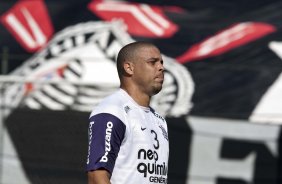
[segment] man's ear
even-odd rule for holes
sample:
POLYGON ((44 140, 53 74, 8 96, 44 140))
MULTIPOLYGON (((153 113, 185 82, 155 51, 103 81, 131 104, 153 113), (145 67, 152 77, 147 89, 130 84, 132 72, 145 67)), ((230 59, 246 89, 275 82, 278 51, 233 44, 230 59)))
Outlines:
POLYGON ((129 62, 124 62, 123 68, 124 66, 124 72, 129 75, 132 75, 133 74, 133 70, 134 68, 133 63, 129 62))

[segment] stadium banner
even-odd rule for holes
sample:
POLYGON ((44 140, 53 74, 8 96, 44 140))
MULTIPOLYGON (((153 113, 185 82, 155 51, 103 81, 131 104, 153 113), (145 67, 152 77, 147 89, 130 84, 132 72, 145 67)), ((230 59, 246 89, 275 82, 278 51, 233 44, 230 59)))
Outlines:
MULTIPOLYGON (((168 183, 183 184, 206 183, 212 184, 235 183, 278 184, 281 177, 280 169, 281 155, 281 146, 279 140, 281 136, 281 126, 273 126, 249 123, 237 120, 183 116, 178 118, 167 118, 169 130, 170 152, 168 179, 168 183)), ((54 184, 65 183, 86 183, 87 176, 85 171, 88 139, 87 132, 89 112, 65 111, 33 110, 20 109, 15 111, 6 121, 6 125, 17 152, 20 156, 20 160, 30 183, 50 183, 54 184)))
POLYGON ((151 106, 167 119, 170 143, 169 184, 281 184, 281 157, 282 93, 282 35, 281 28, 282 12, 282 2, 278 0, 239 0, 232 2, 221 0, 212 3, 208 0, 193 0, 186 2, 178 0, 170 1, 129 0, 125 1, 111 0, 72 0, 66 1, 44 0, 12 0, 0 2, 0 157, 0 184, 86 183, 84 168, 87 145, 88 116, 93 108, 105 97, 120 88, 115 63, 116 56, 120 48, 126 44, 135 41, 149 41, 160 47, 165 67, 165 80, 162 91, 152 98, 151 106))

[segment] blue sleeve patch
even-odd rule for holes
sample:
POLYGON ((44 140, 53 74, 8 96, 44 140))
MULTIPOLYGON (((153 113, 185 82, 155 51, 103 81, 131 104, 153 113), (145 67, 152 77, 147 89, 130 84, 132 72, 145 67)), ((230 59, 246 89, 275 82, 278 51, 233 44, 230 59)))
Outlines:
POLYGON ((124 123, 120 119, 113 115, 106 113, 102 113, 93 116, 90 118, 89 131, 89 142, 87 162, 87 171, 91 171, 103 168, 104 169, 108 170, 109 173, 112 173, 118 153, 120 149, 121 144, 124 138, 126 127, 124 123))

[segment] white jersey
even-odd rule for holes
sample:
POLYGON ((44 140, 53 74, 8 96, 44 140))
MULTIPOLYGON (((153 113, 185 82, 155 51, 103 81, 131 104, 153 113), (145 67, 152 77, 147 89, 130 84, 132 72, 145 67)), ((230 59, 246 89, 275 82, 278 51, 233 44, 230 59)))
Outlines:
POLYGON ((89 135, 89 146, 87 162, 87 171, 91 171, 99 169, 106 169, 111 175, 111 184, 128 184, 132 183, 137 184, 167 183, 169 149, 167 129, 167 125, 165 119, 156 113, 153 109, 140 106, 123 90, 121 89, 103 100, 95 109, 91 114, 90 118, 89 135))

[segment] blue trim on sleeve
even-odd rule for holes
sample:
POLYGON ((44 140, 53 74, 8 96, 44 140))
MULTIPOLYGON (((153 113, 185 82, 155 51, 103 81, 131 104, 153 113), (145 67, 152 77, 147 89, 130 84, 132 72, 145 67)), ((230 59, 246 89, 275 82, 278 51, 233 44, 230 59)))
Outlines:
POLYGON ((124 138, 126 127, 124 123, 120 119, 113 115, 108 113, 101 113, 90 117, 89 134, 89 147, 87 163, 87 171, 91 171, 99 169, 105 169, 112 173, 118 153, 120 149, 121 144, 124 138))

